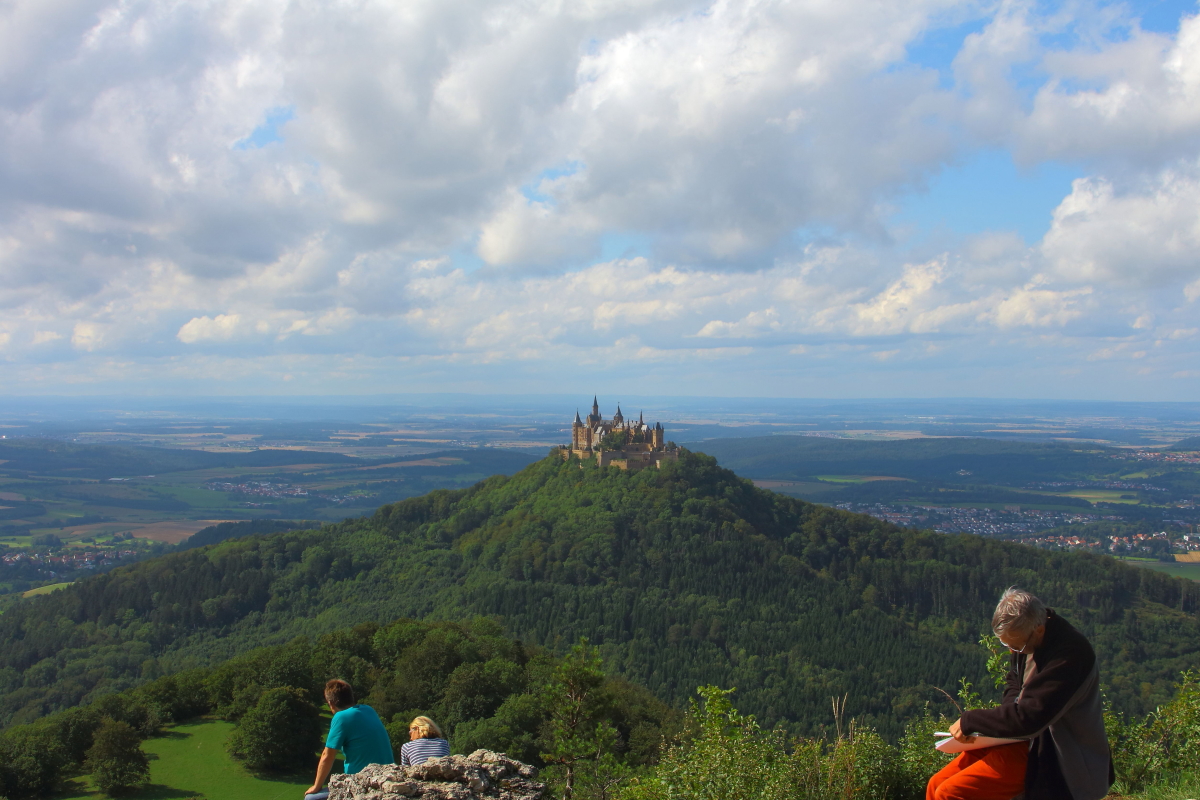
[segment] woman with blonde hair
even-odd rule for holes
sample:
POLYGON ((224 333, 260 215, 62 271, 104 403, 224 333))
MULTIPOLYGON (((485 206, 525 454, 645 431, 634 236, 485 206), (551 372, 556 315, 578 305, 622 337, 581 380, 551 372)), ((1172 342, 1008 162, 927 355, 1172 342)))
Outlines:
POLYGON ((432 758, 444 757, 450 755, 450 747, 436 723, 427 716, 417 716, 409 725, 410 742, 402 744, 400 764, 406 766, 420 765, 432 758))

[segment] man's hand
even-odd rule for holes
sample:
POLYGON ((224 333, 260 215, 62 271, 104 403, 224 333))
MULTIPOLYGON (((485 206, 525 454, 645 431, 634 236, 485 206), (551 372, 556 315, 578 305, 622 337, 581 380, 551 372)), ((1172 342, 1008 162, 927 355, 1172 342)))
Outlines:
POLYGON ((962 730, 960 724, 961 720, 957 720, 949 727, 949 732, 955 740, 961 743, 971 743, 975 741, 976 736, 965 735, 962 730))
POLYGON ((305 790, 305 796, 316 793, 322 789, 318 786, 315 785, 305 790))

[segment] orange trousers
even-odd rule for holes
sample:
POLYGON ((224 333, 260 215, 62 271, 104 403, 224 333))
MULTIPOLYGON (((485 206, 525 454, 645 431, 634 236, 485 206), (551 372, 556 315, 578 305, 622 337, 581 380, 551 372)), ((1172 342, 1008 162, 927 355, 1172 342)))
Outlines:
POLYGON ((1009 800, 1023 793, 1029 745, 1026 741, 961 753, 948 765, 932 776, 927 785, 926 800, 1009 800))

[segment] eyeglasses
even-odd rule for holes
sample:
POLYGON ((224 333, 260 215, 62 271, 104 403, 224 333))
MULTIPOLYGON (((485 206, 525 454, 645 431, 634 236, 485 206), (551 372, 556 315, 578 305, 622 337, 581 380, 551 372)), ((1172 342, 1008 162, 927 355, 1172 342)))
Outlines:
POLYGON ((1024 654, 1029 646, 1030 644, 1030 640, 1034 637, 1030 636, 1026 638, 1026 640, 1022 647, 1018 649, 1014 648, 1001 640, 1001 642, 1012 654, 1024 654))

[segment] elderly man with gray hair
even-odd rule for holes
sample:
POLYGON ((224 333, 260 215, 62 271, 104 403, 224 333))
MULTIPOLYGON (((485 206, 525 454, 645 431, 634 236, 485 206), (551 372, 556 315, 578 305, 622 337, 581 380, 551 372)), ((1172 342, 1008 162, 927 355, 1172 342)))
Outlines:
POLYGON ((1024 795, 1024 800, 1100 800, 1116 778, 1104 727, 1096 656, 1087 638, 1031 594, 1013 586, 1003 593, 992 619, 993 631, 1012 653, 1002 702, 997 708, 968 710, 949 729, 956 740, 971 743, 976 735, 1026 740, 962 753, 952 763, 932 777, 927 788, 927 800, 1009 800, 1024 795))

